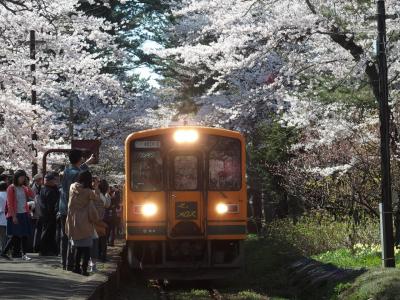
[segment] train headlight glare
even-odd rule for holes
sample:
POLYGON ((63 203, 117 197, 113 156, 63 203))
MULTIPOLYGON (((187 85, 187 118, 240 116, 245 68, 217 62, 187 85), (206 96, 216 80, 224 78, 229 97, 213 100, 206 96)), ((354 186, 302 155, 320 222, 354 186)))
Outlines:
POLYGON ((228 212, 228 206, 224 203, 219 203, 218 205, 217 203, 216 210, 218 214, 224 214, 228 212))
POLYGON ((174 140, 178 143, 193 143, 197 141, 199 137, 199 135, 197 131, 195 130, 177 130, 174 134, 174 140))
POLYGON ((143 215, 148 217, 153 216, 157 213, 158 209, 156 205, 153 203, 145 203, 141 208, 141 212, 143 215))

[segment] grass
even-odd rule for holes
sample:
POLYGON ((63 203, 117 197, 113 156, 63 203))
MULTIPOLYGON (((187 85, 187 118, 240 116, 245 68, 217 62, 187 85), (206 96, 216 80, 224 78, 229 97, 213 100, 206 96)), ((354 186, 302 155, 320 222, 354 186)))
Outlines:
MULTIPOLYGON (((400 299, 400 268, 392 269, 387 269, 381 268, 381 250, 379 245, 366 245, 356 244, 353 250, 347 249, 341 249, 330 251, 317 255, 313 256, 313 258, 325 263, 330 263, 342 268, 366 268, 366 272, 353 280, 352 281, 340 283, 336 285, 332 294, 332 299, 369 300, 400 299)), ((396 248, 396 265, 400 267, 400 251, 396 248)))
MULTIPOLYGON (((377 220, 362 220, 357 228, 349 226, 347 222, 339 222, 324 216, 320 218, 316 216, 304 216, 295 224, 289 220, 277 220, 270 224, 267 233, 270 238, 288 243, 301 254, 311 257, 324 263, 329 263, 341 268, 366 269, 361 275, 356 275, 341 282, 331 282, 326 286, 318 288, 312 291, 306 291, 296 295, 297 299, 370 300, 400 299, 400 269, 381 269, 381 250, 379 244, 379 224, 377 220)), ((400 267, 400 250, 396 250, 396 264, 400 267)))
POLYGON ((192 289, 187 291, 183 290, 173 291, 174 292, 169 292, 169 297, 175 300, 190 300, 192 299, 197 300, 210 299, 209 293, 207 290, 199 289, 192 289))
MULTIPOLYGON (((312 256, 315 259, 324 263, 330 263, 342 268, 366 268, 379 267, 382 265, 381 254, 381 250, 379 245, 364 245, 358 244, 352 249, 339 249, 312 256)), ((400 252, 397 248, 395 257, 397 266, 400 266, 400 252)))
POLYGON ((400 269, 393 269, 373 268, 357 278, 353 283, 349 284, 340 291, 339 290, 336 299, 357 300, 391 300, 400 299, 400 269))

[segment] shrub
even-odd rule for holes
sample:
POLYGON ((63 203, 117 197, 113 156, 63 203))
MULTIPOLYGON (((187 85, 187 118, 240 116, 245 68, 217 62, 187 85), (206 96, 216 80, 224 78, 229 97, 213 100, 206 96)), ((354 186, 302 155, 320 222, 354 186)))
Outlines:
POLYGON ((295 223, 290 219, 282 219, 276 220, 266 225, 265 234, 269 237, 287 242, 297 249, 305 255, 313 255, 336 249, 345 248, 353 250, 356 244, 379 244, 379 222, 373 219, 367 218, 362 219, 358 224, 354 224, 351 218, 348 219, 336 220, 331 216, 317 212, 302 216, 295 223))

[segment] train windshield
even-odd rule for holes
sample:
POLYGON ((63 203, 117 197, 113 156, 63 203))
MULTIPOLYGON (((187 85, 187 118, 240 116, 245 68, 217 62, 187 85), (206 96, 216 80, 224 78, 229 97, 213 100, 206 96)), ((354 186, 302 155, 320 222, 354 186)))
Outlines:
POLYGON ((134 151, 132 155, 131 176, 131 186, 134 191, 158 191, 162 190, 163 184, 162 180, 163 164, 161 154, 159 150, 141 150, 139 151, 134 151))
POLYGON ((209 153, 209 190, 240 190, 241 186, 241 145, 239 140, 230 138, 213 136, 209 138, 213 145, 209 153))
POLYGON ((198 190, 198 157, 194 155, 177 155, 174 159, 174 190, 198 190))

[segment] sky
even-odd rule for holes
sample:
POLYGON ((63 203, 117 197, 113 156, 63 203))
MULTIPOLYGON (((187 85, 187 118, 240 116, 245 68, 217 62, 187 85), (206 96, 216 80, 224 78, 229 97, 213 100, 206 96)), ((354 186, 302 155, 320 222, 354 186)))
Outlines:
MULTIPOLYGON (((161 86, 160 85, 157 80, 163 79, 160 75, 155 73, 152 69, 146 66, 142 66, 133 70, 133 73, 139 75, 140 79, 147 80, 150 86, 154 88, 158 88, 161 86)), ((149 53, 153 50, 159 49, 163 47, 158 43, 150 40, 146 40, 142 45, 141 48, 145 53, 149 53)))

